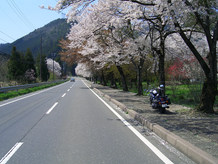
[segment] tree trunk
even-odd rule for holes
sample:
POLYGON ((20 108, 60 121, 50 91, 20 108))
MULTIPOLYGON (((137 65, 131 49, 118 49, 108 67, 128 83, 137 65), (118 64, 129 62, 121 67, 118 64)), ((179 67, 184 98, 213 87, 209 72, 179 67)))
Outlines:
POLYGON ((138 67, 137 70, 137 90, 138 88, 137 95, 141 96, 142 94, 143 96, 143 92, 142 79, 142 70, 144 62, 144 59, 140 58, 140 62, 138 67))
POLYGON ((165 40, 160 31, 160 49, 155 47, 153 47, 151 48, 155 51, 159 58, 159 84, 164 86, 163 89, 163 93, 165 96, 165 66, 164 68, 165 64, 165 40))
POLYGON ((118 65, 116 65, 117 68, 120 74, 122 83, 123 91, 128 91, 128 88, 125 75, 124 74, 122 67, 118 65))
POLYGON ((138 82, 137 88, 138 92, 137 90, 137 95, 139 96, 143 95, 143 91, 142 80, 142 75, 141 77, 142 72, 140 68, 139 68, 137 72, 138 76, 137 77, 137 84, 138 82))
POLYGON ((164 68, 165 62, 165 58, 164 45, 161 45, 164 47, 160 48, 163 50, 157 50, 156 48, 152 48, 155 50, 158 55, 159 59, 159 84, 164 86, 163 89, 164 89, 163 93, 165 96, 165 66, 164 68))
POLYGON ((133 58, 131 61, 133 64, 135 68, 137 73, 136 80, 137 94, 138 95, 140 96, 143 95, 142 79, 142 70, 144 62, 144 59, 142 58, 141 57, 138 65, 134 60, 133 58))
POLYGON ((102 72, 101 79, 101 84, 105 86, 107 85, 104 75, 104 72, 102 70, 101 74, 102 72))
POLYGON ((208 113, 214 113, 213 107, 215 102, 216 94, 216 84, 211 80, 206 80, 204 83, 202 90, 200 102, 199 106, 197 108, 198 111, 200 111, 208 113))
POLYGON ((206 63, 197 50, 190 40, 189 40, 185 34, 181 29, 181 28, 178 23, 175 23, 175 26, 180 28, 180 32, 179 33, 180 35, 183 39, 186 44, 190 49, 200 64, 203 70, 206 77, 206 81, 204 83, 202 90, 202 92, 199 106, 197 108, 198 111, 203 111, 207 113, 214 113, 214 109, 213 108, 217 91, 217 68, 216 49, 215 42, 214 45, 209 45, 210 49, 210 52, 208 56, 209 64, 209 65, 206 63))
POLYGON ((111 86, 110 87, 117 89, 116 81, 115 81, 114 77, 114 73, 112 71, 110 74, 111 79, 110 77, 111 81, 111 86))
POLYGON ((165 67, 164 69, 165 58, 163 54, 162 54, 160 55, 159 56, 159 83, 160 85, 164 85, 164 96, 165 94, 165 67))
POLYGON ((97 84, 98 80, 98 76, 96 76, 98 75, 94 76, 94 83, 97 84))
MULTIPOLYGON (((218 21, 217 21, 214 29, 213 30, 210 28, 211 24, 210 23, 211 21, 209 17, 205 17, 207 18, 206 20, 201 17, 197 11, 193 11, 196 19, 203 30, 205 35, 206 36, 209 48, 209 52, 208 57, 209 65, 207 64, 200 54, 197 49, 191 41, 186 35, 182 28, 182 27, 174 16, 175 14, 176 16, 175 11, 171 10, 172 18, 174 18, 174 23, 175 27, 179 29, 179 33, 182 38, 186 44, 192 52, 198 61, 202 68, 206 77, 206 81, 204 83, 202 90, 202 92, 200 104, 197 109, 197 110, 206 112, 207 113, 214 113, 213 107, 214 105, 215 99, 217 92, 217 55, 216 48, 218 35, 218 21)), ((185 1, 186 5, 190 7, 192 4, 187 1, 185 1)), ((168 4, 170 5, 173 3, 170 1, 168 1, 168 4)))

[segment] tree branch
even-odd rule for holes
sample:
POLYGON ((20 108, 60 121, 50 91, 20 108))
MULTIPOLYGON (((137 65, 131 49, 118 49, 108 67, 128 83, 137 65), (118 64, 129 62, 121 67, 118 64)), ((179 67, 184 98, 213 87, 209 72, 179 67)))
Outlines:
POLYGON ((145 6, 155 6, 156 4, 152 2, 142 2, 139 0, 120 0, 123 1, 131 2, 135 3, 145 6))
POLYGON ((218 39, 218 20, 216 23, 215 29, 214 27, 213 38, 213 43, 216 43, 218 39))

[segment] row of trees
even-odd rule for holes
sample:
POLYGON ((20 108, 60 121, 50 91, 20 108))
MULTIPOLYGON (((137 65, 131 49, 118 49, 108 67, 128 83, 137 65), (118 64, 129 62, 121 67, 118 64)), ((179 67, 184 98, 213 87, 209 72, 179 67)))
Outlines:
POLYGON ((66 41, 62 41, 62 47, 64 47, 62 54, 63 58, 67 59, 72 58, 80 63, 80 68, 84 69, 81 64, 86 65, 94 70, 98 70, 107 67, 115 66, 120 74, 123 86, 123 90, 128 90, 126 79, 122 66, 130 63, 135 67, 137 78, 138 94, 142 95, 142 70, 144 65, 151 62, 144 62, 149 60, 151 55, 158 65, 159 83, 165 85, 165 57, 172 54, 184 59, 189 58, 191 54, 195 57, 204 73, 205 81, 202 89, 201 100, 197 110, 208 112, 213 112, 213 107, 217 92, 217 57, 218 17, 216 0, 157 0, 153 1, 139 0, 99 0, 95 2, 95 0, 81 0, 77 1, 67 0, 59 0, 54 10, 61 10, 71 6, 68 15, 68 21, 78 22, 73 25, 66 41))
POLYGON ((17 48, 13 46, 10 58, 8 62, 8 76, 9 80, 14 80, 22 83, 24 82, 33 83, 31 82, 36 82, 37 77, 38 77, 42 80, 40 81, 47 81, 49 77, 49 74, 46 61, 46 56, 44 55, 38 55, 36 61, 36 63, 29 48, 24 55, 15 49, 17 48), (40 58, 41 56, 41 60, 40 58), (40 67, 41 65, 41 69, 40 67))
MULTIPOLYGON (((4 52, 2 55, 0 52, 0 77, 1 81, 6 81, 7 79, 7 71, 8 73, 7 66, 7 62, 8 58, 5 54, 4 56, 4 52)), ((0 88, 2 84, 1 83, 0 81, 0 88)))

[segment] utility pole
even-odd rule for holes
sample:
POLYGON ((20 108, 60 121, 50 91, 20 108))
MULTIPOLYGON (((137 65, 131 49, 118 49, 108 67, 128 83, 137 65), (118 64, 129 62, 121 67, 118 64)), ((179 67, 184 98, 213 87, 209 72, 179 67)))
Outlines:
POLYGON ((53 61, 53 82, 54 80, 54 59, 56 55, 56 53, 52 53, 53 61))
POLYGON ((53 82, 54 80, 54 52, 53 54, 53 82))
POLYGON ((42 55, 42 35, 41 35, 40 48, 40 81, 42 81, 42 66, 41 68, 42 63, 41 59, 42 55))

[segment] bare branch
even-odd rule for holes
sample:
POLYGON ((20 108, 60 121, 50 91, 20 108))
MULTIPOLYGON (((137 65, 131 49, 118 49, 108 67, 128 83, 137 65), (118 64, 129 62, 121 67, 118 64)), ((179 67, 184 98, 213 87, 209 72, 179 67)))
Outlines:
POLYGON ((139 0, 120 0, 122 1, 126 1, 135 3, 145 6, 155 6, 156 4, 152 2, 142 2, 139 0))

